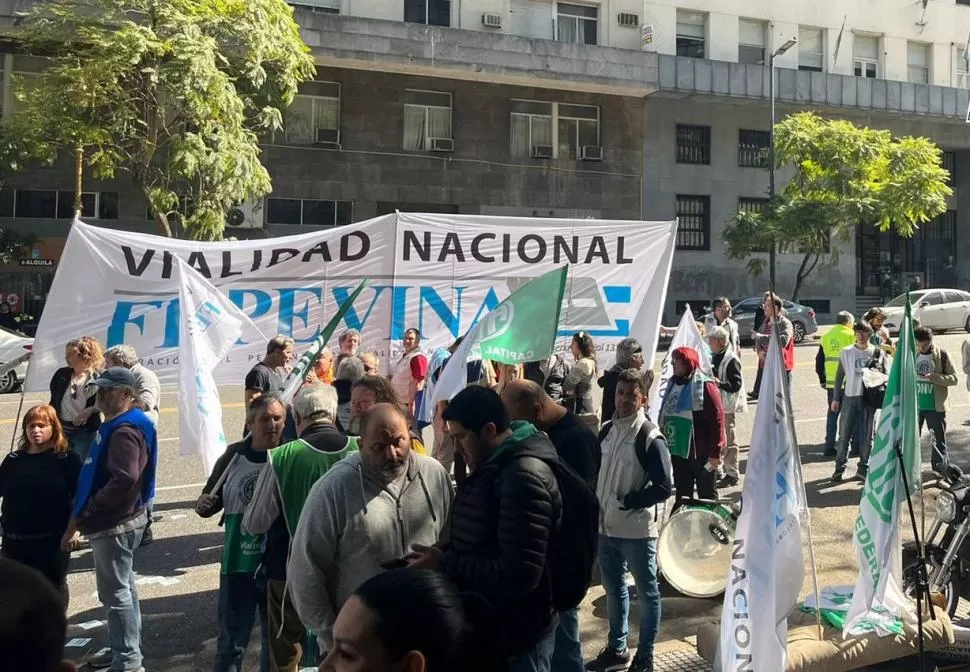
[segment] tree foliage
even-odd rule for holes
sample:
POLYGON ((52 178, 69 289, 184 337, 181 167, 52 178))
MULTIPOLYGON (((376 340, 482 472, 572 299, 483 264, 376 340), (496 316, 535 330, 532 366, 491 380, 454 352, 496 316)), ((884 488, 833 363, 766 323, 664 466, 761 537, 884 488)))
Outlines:
POLYGON ((31 247, 37 243, 37 238, 32 234, 25 234, 17 232, 7 228, 0 228, 0 263, 5 264, 11 264, 22 258, 29 257, 29 251, 31 247))
POLYGON ((161 233, 171 235, 166 214, 175 211, 181 216, 187 237, 209 239, 221 237, 228 209, 248 198, 260 198, 271 191, 270 175, 260 161, 259 136, 282 129, 282 110, 291 103, 300 83, 314 76, 314 62, 301 38, 290 7, 282 0, 216 0, 200 3, 189 0, 53 0, 37 3, 18 25, 6 30, 6 37, 20 43, 29 54, 43 56, 49 66, 30 86, 18 86, 14 115, 0 136, 0 167, 15 169, 32 162, 51 163, 83 147, 87 165, 98 179, 110 179, 121 173, 128 175, 151 209, 161 233))
POLYGON ((952 194, 948 172, 941 166, 942 151, 930 139, 909 137, 894 138, 889 131, 859 127, 845 120, 828 120, 808 111, 789 116, 776 125, 774 131, 774 160, 776 169, 790 171, 793 176, 761 213, 739 212, 725 229, 724 238, 729 258, 746 261, 750 271, 756 275, 763 272, 766 261, 762 254, 775 242, 777 252, 802 254, 791 297, 795 301, 806 277, 823 261, 837 261, 841 244, 852 240, 857 225, 875 226, 884 231, 894 228, 901 236, 910 237, 920 225, 945 212, 947 197, 952 194))

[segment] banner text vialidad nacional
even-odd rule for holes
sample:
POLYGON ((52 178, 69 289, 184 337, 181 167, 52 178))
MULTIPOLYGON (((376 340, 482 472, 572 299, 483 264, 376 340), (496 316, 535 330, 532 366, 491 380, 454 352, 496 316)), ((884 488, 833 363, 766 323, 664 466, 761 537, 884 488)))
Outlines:
MULTIPOLYGON (((295 338, 297 353, 310 346, 331 317, 365 277, 370 282, 348 311, 330 346, 345 327, 362 331, 361 348, 379 353, 384 370, 400 356, 401 340, 407 327, 420 329, 424 351, 451 344, 518 287, 556 268, 570 266, 560 320, 557 350, 566 352, 572 332, 585 329, 596 341, 601 367, 613 364, 616 344, 627 335, 639 338, 648 354, 655 350, 676 237, 676 222, 529 218, 395 213, 352 225, 292 236, 243 241, 197 242, 105 229, 80 223, 73 224, 39 325, 25 390, 46 391, 52 373, 63 364, 65 343, 80 335, 92 335, 108 347, 125 342, 135 347, 144 365, 158 373, 162 384, 177 384, 180 308, 175 258, 181 258, 236 305, 266 337, 281 334, 295 338)), ((247 371, 264 356, 265 344, 243 335, 213 372, 217 384, 242 384, 247 371)))

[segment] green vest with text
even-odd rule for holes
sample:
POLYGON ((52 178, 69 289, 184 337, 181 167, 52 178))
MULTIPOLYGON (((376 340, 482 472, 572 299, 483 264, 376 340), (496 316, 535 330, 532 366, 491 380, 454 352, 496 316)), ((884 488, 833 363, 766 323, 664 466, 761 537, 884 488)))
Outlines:
POLYGON ((313 485, 334 465, 349 454, 358 450, 358 438, 348 437, 347 443, 343 449, 337 452, 319 451, 301 438, 278 447, 269 451, 268 458, 276 478, 282 503, 282 510, 289 533, 292 537, 295 533, 300 515, 313 485))
POLYGON ((827 389, 834 389, 836 376, 842 349, 855 343, 855 335, 852 326, 835 324, 821 339, 821 344, 825 359, 825 377, 827 389))

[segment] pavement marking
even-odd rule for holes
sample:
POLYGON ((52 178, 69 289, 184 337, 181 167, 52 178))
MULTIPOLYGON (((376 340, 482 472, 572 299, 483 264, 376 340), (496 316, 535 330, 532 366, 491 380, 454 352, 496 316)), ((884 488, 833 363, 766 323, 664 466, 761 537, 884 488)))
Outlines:
POLYGON ((178 441, 180 437, 165 437, 167 438, 161 438, 157 439, 158 443, 165 442, 178 441))
POLYGON ((161 491, 168 491, 184 489, 195 488, 199 488, 203 487, 206 483, 192 483, 194 484, 175 485, 171 486, 155 487, 156 492, 161 491))

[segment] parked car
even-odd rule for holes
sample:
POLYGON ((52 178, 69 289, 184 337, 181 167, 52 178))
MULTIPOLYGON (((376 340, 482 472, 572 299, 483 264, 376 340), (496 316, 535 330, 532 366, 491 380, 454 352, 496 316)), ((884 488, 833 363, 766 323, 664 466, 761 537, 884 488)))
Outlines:
MULTIPOLYGON (((795 334, 795 343, 801 343, 818 331, 818 327, 814 310, 811 307, 785 300, 783 305, 788 318, 792 322, 795 334)), ((754 321, 757 309, 762 305, 762 297, 751 297, 732 304, 732 318, 738 323, 740 338, 745 342, 749 342, 751 332, 755 329, 754 321)))
MULTIPOLYGON (((936 332, 958 329, 963 329, 970 333, 970 293, 961 290, 936 288, 910 292, 913 309, 913 316, 919 319, 921 325, 931 328, 936 332)), ((898 334, 906 303, 906 295, 902 293, 883 307, 887 315, 885 326, 892 336, 898 334)))
MULTIPOLYGON (((0 365, 20 358, 33 347, 34 339, 15 331, 0 327, 0 365)), ((27 362, 23 361, 14 368, 8 371, 0 377, 0 393, 9 393, 19 388, 25 380, 27 371, 27 362)))

